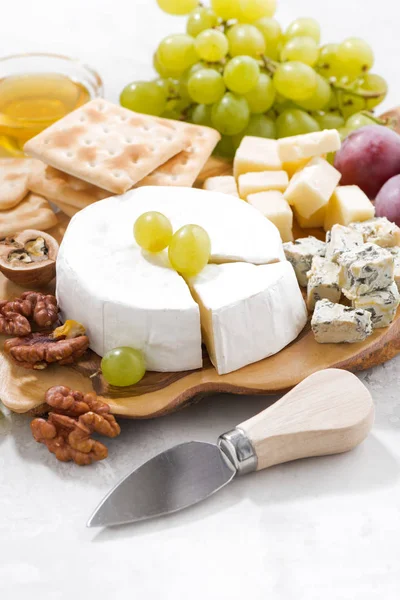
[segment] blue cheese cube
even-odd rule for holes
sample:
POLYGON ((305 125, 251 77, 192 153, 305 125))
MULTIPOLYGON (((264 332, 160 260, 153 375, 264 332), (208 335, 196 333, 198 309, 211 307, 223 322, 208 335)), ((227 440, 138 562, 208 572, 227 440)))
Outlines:
POLYGON ((349 227, 338 224, 335 224, 327 234, 326 239, 327 243, 326 252, 326 258, 335 262, 337 262, 337 260, 342 253, 350 250, 357 246, 363 245, 364 241, 362 233, 349 227))
POLYGON ((394 282, 394 260, 392 255, 389 251, 374 244, 364 244, 341 254, 337 260, 340 266, 339 277, 339 283, 345 295, 350 299, 367 294, 373 291, 387 288, 394 282))
POLYGON ((308 279, 307 274, 311 267, 314 256, 325 257, 326 244, 312 236, 305 238, 300 238, 292 242, 288 242, 283 244, 285 255, 287 259, 292 265, 295 271, 299 285, 303 287, 307 287, 308 279))
POLYGON ((356 298, 351 302, 354 308, 366 310, 371 313, 372 324, 373 328, 381 328, 389 326, 394 319, 400 302, 400 297, 396 283, 394 283, 385 290, 378 290, 356 298))
POLYGON ((316 302, 322 299, 326 299, 334 303, 339 302, 341 297, 341 290, 339 284, 339 265, 319 256, 314 256, 311 269, 308 273, 307 298, 307 306, 310 311, 314 310, 316 302))
POLYGON ((400 245, 400 229, 396 224, 391 222, 385 217, 377 217, 362 222, 358 222, 350 224, 349 227, 357 231, 362 234, 365 242, 373 243, 382 247, 394 247, 400 245))
POLYGON ((388 249, 392 255, 394 260, 394 280, 396 284, 399 291, 400 291, 400 248, 398 247, 390 247, 388 249))
POLYGON ((363 341, 372 333, 372 328, 371 313, 365 310, 352 308, 323 299, 317 302, 311 322, 311 327, 316 341, 321 344, 330 343, 355 343, 363 341))

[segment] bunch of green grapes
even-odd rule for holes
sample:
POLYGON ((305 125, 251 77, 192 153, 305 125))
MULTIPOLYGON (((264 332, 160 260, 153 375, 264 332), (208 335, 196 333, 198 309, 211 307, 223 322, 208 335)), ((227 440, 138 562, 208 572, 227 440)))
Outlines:
POLYGON ((120 99, 122 105, 134 111, 186 121, 216 128, 223 136, 217 149, 222 155, 232 156, 244 135, 278 138, 331 128, 337 128, 343 137, 359 127, 382 121, 373 116, 373 111, 384 99, 387 93, 387 83, 383 78, 370 72, 374 62, 373 50, 360 38, 349 38, 339 44, 320 45, 320 26, 313 18, 298 18, 284 31, 275 18, 276 0, 211 0, 209 7, 195 0, 157 0, 158 5, 168 14, 187 15, 186 33, 170 35, 161 41, 154 55, 154 67, 159 77, 151 82, 133 82, 123 90, 120 99))

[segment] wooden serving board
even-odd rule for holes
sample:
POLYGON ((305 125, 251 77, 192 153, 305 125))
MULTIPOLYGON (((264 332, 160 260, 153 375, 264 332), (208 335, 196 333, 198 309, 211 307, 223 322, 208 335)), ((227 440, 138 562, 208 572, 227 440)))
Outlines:
MULTIPOLYGON (((15 366, 0 351, 0 398, 7 407, 16 412, 23 413, 28 412, 37 413, 45 411, 44 396, 47 389, 55 385, 63 385, 85 392, 95 390, 110 406, 114 414, 132 418, 147 418, 165 415, 212 393, 227 392, 237 394, 272 394, 288 390, 316 371, 332 367, 355 371, 366 369, 387 361, 400 353, 400 308, 391 327, 376 330, 365 342, 354 344, 335 344, 321 345, 315 342, 309 323, 298 338, 278 354, 229 374, 219 377, 205 353, 203 369, 195 371, 175 373, 160 373, 148 372, 140 383, 129 388, 113 388, 107 385, 99 373, 100 358, 91 352, 78 364, 71 367, 52 366, 44 371, 31 371, 15 366)), ((216 175, 231 174, 232 166, 229 162, 211 157, 197 183, 200 187, 205 178, 216 175)), ((8 299, 19 295, 23 290, 8 281, 0 274, 0 299, 8 299)), ((70 220, 66 217, 61 217, 59 225, 51 233, 60 241, 70 220)), ((295 237, 314 235, 323 238, 323 230, 302 230, 298 228, 294 231, 295 237)))

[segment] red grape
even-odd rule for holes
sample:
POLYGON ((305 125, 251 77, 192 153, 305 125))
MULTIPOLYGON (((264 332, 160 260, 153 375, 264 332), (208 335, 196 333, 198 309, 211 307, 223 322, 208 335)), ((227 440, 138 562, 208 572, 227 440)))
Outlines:
POLYGON ((387 180, 400 173, 400 136, 395 132, 387 127, 376 125, 363 127, 351 133, 344 141, 341 148, 336 154, 334 166, 342 173, 341 185, 357 185, 373 200, 387 180))
POLYGON ((377 195, 375 203, 376 216, 381 217, 387 217, 390 221, 395 223, 400 227, 400 175, 396 175, 387 181, 377 195))

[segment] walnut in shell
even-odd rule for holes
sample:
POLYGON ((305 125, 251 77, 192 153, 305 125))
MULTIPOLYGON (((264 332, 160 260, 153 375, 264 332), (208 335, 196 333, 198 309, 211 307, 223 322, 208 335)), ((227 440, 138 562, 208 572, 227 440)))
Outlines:
POLYGON ((0 271, 11 281, 23 287, 30 288, 34 288, 43 286, 49 283, 56 275, 56 262, 59 246, 56 240, 47 233, 36 230, 26 230, 14 236, 0 241, 0 271))

